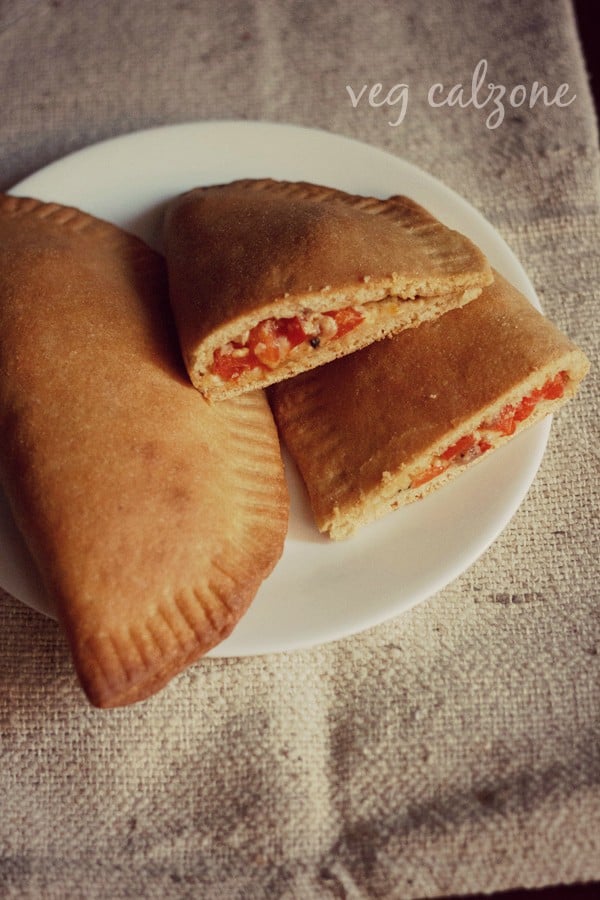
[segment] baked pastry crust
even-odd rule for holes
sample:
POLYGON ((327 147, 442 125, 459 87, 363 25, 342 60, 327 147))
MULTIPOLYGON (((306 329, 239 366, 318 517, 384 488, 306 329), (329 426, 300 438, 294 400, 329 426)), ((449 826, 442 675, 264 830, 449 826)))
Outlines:
POLYGON ((0 479, 18 524, 40 570, 70 642, 76 669, 91 702, 100 706, 117 706, 143 699, 163 686, 171 677, 228 635, 281 555, 287 525, 288 501, 277 434, 264 394, 256 391, 211 408, 190 384, 181 361, 167 297, 165 261, 134 236, 76 210, 25 198, 0 197, 0 479))
POLYGON ((262 179, 198 188, 173 200, 166 213, 164 235, 171 299, 185 363, 193 384, 210 399, 218 399, 278 381, 353 351, 385 336, 418 324, 472 300, 492 278, 490 267, 481 251, 464 236, 446 227, 410 198, 398 196, 384 200, 350 194, 314 184, 284 182, 262 179), (306 316, 324 315, 348 308, 359 310, 365 319, 348 332, 329 340, 326 327, 316 343, 309 335, 276 365, 256 366, 225 380, 215 368, 215 353, 233 343, 237 348, 244 335, 260 322, 306 316))
POLYGON ((274 385, 268 391, 278 428, 305 481, 317 526, 335 539, 347 537, 362 525, 434 490, 522 430, 553 411, 575 393, 590 364, 583 353, 497 272, 494 283, 467 306, 289 381, 274 385), (560 392, 547 387, 564 371, 568 376, 560 392), (538 398, 531 411, 523 399, 530 397, 538 398), (452 449, 463 446, 469 451, 452 456, 452 449), (514 411, 528 414, 517 421, 514 411))

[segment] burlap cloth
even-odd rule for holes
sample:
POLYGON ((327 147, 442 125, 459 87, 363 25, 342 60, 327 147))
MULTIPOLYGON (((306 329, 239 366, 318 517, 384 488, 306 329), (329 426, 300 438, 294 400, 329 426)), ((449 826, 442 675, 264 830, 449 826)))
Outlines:
MULTIPOLYGON (((518 514, 482 559, 448 588, 405 615, 365 634, 307 651, 257 658, 202 661, 173 681, 158 697, 130 709, 102 713, 86 705, 57 627, 3 594, 0 601, 0 895, 4 897, 411 898, 600 879, 600 628, 598 545, 598 365, 578 398, 556 419, 541 470, 518 514)), ((411 160, 451 185, 483 212, 522 259, 549 315, 598 360, 597 304, 600 183, 596 124, 572 10, 566 0, 507 2, 237 2, 84 2, 19 0, 0 4, 0 187, 5 189, 43 164, 102 138, 156 124, 216 118, 262 119, 310 125, 359 138, 411 160), (431 108, 426 99, 429 84, 468 82, 476 62, 488 59, 488 80, 506 85, 567 82, 577 99, 567 107, 508 108, 501 127, 486 128, 487 109, 431 108), (345 85, 409 83, 409 105, 402 125, 388 126, 389 109, 351 103, 345 85)))

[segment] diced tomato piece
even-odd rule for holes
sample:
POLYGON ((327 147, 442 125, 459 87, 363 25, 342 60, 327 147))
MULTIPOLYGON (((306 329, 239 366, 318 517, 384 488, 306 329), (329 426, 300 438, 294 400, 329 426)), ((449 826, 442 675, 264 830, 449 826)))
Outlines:
POLYGON ((272 344, 265 347, 261 345, 256 345, 254 353, 259 360, 266 368, 273 369, 281 362, 281 354, 280 349, 276 344, 272 344))
POLYGON ((274 341, 277 335, 276 321, 273 317, 260 322, 250 330, 247 345, 252 351, 258 343, 262 343, 268 346, 274 341))
POLYGON ((298 317, 270 318, 261 322, 250 331, 248 346, 263 365, 269 368, 274 368, 280 363, 289 350, 303 342, 306 338, 306 334, 298 317), (282 337, 284 342, 282 347, 282 337))
POLYGON ((439 462, 435 462, 426 470, 412 479, 410 487, 414 489, 423 485, 444 472, 448 467, 448 463, 439 462))
POLYGON ((515 408, 511 405, 506 405, 500 412, 493 421, 485 423, 483 427, 493 430, 498 431, 505 435, 511 435, 516 431, 515 408))
POLYGON ((269 318, 257 324, 250 332, 247 344, 253 355, 266 367, 273 369, 279 364, 281 357, 281 349, 278 342, 278 337, 277 320, 273 318, 269 318))
POLYGON ((240 375, 247 371, 260 365, 258 361, 251 352, 244 356, 234 356, 230 354, 223 354, 219 348, 214 353, 213 363, 211 369, 212 373, 218 376, 225 381, 233 381, 240 377, 240 375))
POLYGON ((566 371, 561 371, 552 379, 547 382, 542 389, 542 395, 545 399, 550 400, 557 399, 563 396, 564 392, 564 388, 568 377, 566 371))
POLYGON ((348 333, 364 321, 364 314, 351 307, 340 309, 325 313, 336 321, 337 328, 337 333, 336 337, 340 337, 348 333))
POLYGON ((477 445, 479 449, 481 454, 485 453, 486 452, 492 448, 492 444, 487 441, 488 440, 482 439, 478 442, 478 445, 477 445))
POLYGON ((295 316, 288 318, 283 318, 278 321, 278 330, 281 336, 287 338, 291 349, 305 341, 307 336, 299 317, 295 316))
POLYGON ((450 461, 455 457, 471 450, 475 444, 475 437, 472 435, 465 435, 459 439, 456 443, 448 448, 445 452, 441 454, 441 459, 444 460, 450 461))
POLYGON ((524 397, 514 411, 514 418, 517 422, 525 420, 533 411, 539 399, 533 395, 538 392, 533 392, 530 396, 524 397))

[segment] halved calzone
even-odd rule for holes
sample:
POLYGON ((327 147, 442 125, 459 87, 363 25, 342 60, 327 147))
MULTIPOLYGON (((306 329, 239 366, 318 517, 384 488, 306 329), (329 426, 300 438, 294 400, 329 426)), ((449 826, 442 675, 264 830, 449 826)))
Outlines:
POLYGON ((437 488, 541 418, 556 411, 561 404, 574 395, 590 364, 583 353, 499 274, 477 300, 438 319, 372 345, 356 353, 268 389, 278 428, 304 479, 318 528, 335 539, 346 538, 362 525, 437 488))
POLYGON ((353 351, 383 337, 435 317, 476 297, 493 276, 484 255, 466 237, 449 229, 412 200, 399 196, 385 200, 353 195, 318 185, 267 180, 248 180, 194 190, 177 198, 167 210, 164 231, 170 293, 184 359, 192 382, 208 399, 220 399, 279 381, 353 351))

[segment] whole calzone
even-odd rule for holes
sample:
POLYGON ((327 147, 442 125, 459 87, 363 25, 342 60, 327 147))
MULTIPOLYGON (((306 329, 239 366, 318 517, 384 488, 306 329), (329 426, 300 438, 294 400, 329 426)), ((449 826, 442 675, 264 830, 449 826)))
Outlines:
POLYGON ((71 646, 77 672, 91 702, 100 706, 118 706, 145 698, 230 633, 281 554, 287 526, 288 502, 277 435, 265 397, 256 391, 211 408, 186 378, 170 316, 163 259, 137 238, 77 210, 6 195, 0 201, 0 479, 18 525, 41 572, 71 646))

